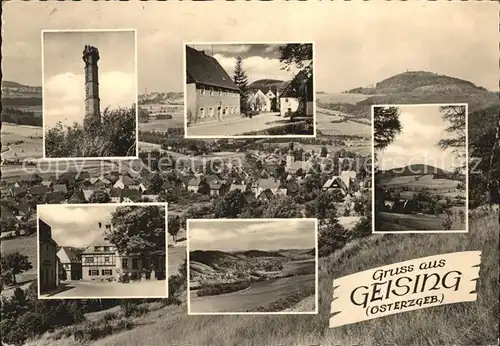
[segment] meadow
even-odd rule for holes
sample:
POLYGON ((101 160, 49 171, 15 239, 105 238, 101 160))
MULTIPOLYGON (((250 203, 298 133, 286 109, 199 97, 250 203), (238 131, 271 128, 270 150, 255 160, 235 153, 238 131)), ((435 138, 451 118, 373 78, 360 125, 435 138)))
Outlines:
MULTIPOLYGON (((16 280, 20 283, 27 283, 32 281, 36 279, 37 273, 37 238, 36 234, 32 234, 32 235, 25 237, 24 236, 7 239, 2 239, 0 249, 1 249, 1 253, 5 255, 12 252, 17 251, 24 255, 28 256, 33 268, 21 274, 16 276, 16 280)), ((7 290, 3 292, 2 291, 2 295, 8 295, 10 290, 7 290)))
POLYGON ((172 117, 171 119, 162 119, 150 118, 147 123, 139 123, 139 131, 148 131, 163 132, 167 132, 168 128, 177 127, 184 127, 184 111, 171 113, 172 117))
MULTIPOLYGON (((376 232, 420 231, 440 231, 442 230, 442 221, 448 216, 445 214, 432 215, 424 214, 402 214, 383 212, 377 212, 375 216, 380 225, 377 227, 376 232)), ((451 231, 455 230, 464 231, 466 225, 461 223, 458 213, 458 209, 465 212, 465 207, 451 207, 453 213, 452 220, 451 231)), ((443 232, 450 232, 448 231, 441 231, 443 232)))
POLYGON ((330 136, 337 135, 354 135, 367 137, 371 137, 371 128, 370 124, 366 124, 357 122, 350 120, 346 120, 340 123, 331 121, 337 121, 341 118, 336 115, 327 114, 317 110, 316 115, 316 119, 317 129, 321 131, 322 134, 330 136))
POLYGON ((24 125, 19 125, 8 123, 2 123, 1 133, 2 153, 2 159, 14 160, 16 159, 21 160, 27 158, 40 158, 43 156, 42 147, 42 128, 40 127, 24 125), (23 143, 13 144, 18 141, 22 141, 23 143))
MULTIPOLYGON (((153 312, 144 316, 141 323, 131 330, 115 334, 93 342, 94 346, 149 345, 165 344, 166 339, 170 345, 231 345, 246 346, 267 345, 271 346, 286 345, 295 346, 314 345, 361 345, 365 346, 388 345, 496 345, 498 339, 499 289, 498 273, 499 219, 498 210, 488 212, 470 219, 470 233, 451 235, 441 234, 375 235, 353 241, 342 249, 325 258, 320 258, 319 301, 319 315, 223 316, 186 316, 186 306, 168 307, 160 312, 153 312), (417 310, 330 329, 328 325, 332 292, 332 279, 341 277, 376 267, 427 256, 453 252, 482 250, 480 277, 477 284, 478 297, 476 302, 459 303, 417 310)), ((60 346, 79 346, 71 337, 57 341, 60 346)), ((45 338, 29 344, 31 346, 50 346, 54 342, 45 338)))
POLYGON ((353 93, 316 93, 316 101, 323 103, 344 103, 355 104, 366 99, 370 97, 370 95, 357 94, 353 93))
MULTIPOLYGON (((427 189, 431 190, 435 189, 440 190, 455 190, 459 182, 454 180, 444 179, 432 179, 432 175, 428 175, 420 176, 412 175, 410 176, 400 176, 394 177, 389 180, 382 180, 376 184, 380 185, 386 185, 389 187, 397 187, 398 185, 405 186, 411 189, 427 189)), ((444 191, 447 192, 454 192, 452 191, 444 191)))

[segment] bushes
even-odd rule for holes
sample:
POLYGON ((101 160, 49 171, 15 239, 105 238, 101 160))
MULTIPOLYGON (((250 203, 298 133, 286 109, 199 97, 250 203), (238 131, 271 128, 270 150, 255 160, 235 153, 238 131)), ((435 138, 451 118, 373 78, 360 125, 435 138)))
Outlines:
POLYGON ((133 325, 132 321, 128 318, 121 317, 123 318, 114 319, 90 321, 62 329, 53 334, 51 338, 55 340, 59 340, 63 338, 68 338, 72 336, 77 342, 87 342, 96 340, 115 333, 132 329, 133 325))
POLYGON ((80 124, 75 123, 71 126, 63 127, 62 123, 58 123, 55 127, 49 129, 46 134, 45 139, 45 148, 47 157, 87 157, 134 156, 136 153, 136 127, 135 106, 127 109, 105 110, 102 115, 102 123, 89 124, 93 129, 87 133, 84 131, 84 127, 80 124))
POLYGON ((197 291, 197 296, 200 296, 218 295, 237 291, 245 289, 250 286, 250 280, 244 280, 244 281, 229 283, 211 285, 206 287, 204 287, 197 291))
POLYGON ((260 131, 255 131, 244 133, 244 135, 286 135, 290 134, 297 135, 312 135, 314 130, 310 127, 304 121, 300 121, 302 122, 291 123, 279 126, 273 127, 272 128, 260 131))

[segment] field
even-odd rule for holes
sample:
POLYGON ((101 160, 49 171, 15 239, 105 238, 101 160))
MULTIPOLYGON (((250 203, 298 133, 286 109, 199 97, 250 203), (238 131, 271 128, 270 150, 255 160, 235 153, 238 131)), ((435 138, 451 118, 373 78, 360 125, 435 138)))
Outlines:
POLYGON ((148 123, 139 123, 139 131, 147 131, 166 132, 169 128, 180 127, 184 127, 184 112, 177 112, 172 114, 172 119, 156 119, 150 118, 148 123))
POLYGON ((364 124, 356 122, 349 120, 339 123, 332 123, 332 121, 339 120, 339 116, 324 113, 317 110, 316 117, 317 129, 321 131, 325 135, 354 135, 367 137, 371 137, 371 128, 369 124, 364 124))
POLYGON ((17 159, 21 160, 27 158, 40 158, 43 156, 42 149, 42 128, 33 126, 11 124, 9 123, 2 123, 1 135, 2 147, 2 159, 17 159), (24 142, 20 144, 8 144, 20 140, 24 142))
POLYGON ((351 93, 316 93, 316 101, 323 103, 344 103, 355 104, 366 99, 370 97, 370 95, 357 94, 351 93))
POLYGON ((415 189, 420 189, 424 188, 429 189, 436 189, 440 191, 445 190, 453 190, 451 191, 442 191, 445 192, 454 192, 459 182, 457 181, 446 179, 432 179, 432 175, 416 176, 402 176, 394 177, 389 180, 382 180, 376 183, 379 185, 386 185, 389 187, 397 187, 398 185, 405 186, 415 189), (414 180, 418 177, 418 180, 414 180))
MULTIPOLYGON (((441 222, 446 218, 446 214, 433 215, 421 214, 402 214, 382 212, 379 212, 374 215, 380 223, 380 225, 376 230, 376 232, 417 231, 437 231, 442 230, 442 226, 441 222)), ((465 213, 465 207, 451 207, 453 213, 451 230, 465 230, 466 225, 461 223, 458 214, 458 210, 463 210, 465 213)))
MULTIPOLYGON (((365 346, 390 345, 497 345, 499 304, 498 297, 499 290, 498 273, 499 236, 498 211, 470 219, 470 232, 466 234, 418 234, 401 236, 389 235, 376 235, 355 241, 326 258, 320 259, 319 315, 253 316, 186 316, 186 306, 166 308, 160 315, 153 313, 144 317, 144 322, 132 330, 110 336, 92 343, 93 346, 152 345, 165 344, 166 339, 170 345, 219 345, 223 346, 288 345, 293 346, 316 345, 361 345, 365 346), (392 263, 445 253, 482 250, 480 277, 477 284, 478 298, 476 302, 459 303, 413 311, 375 319, 355 324, 329 329, 328 323, 332 293, 332 279, 392 263)), ((57 343, 62 346, 78 346, 74 339, 62 339, 57 343)), ((28 344, 34 346, 50 346, 54 341, 45 339, 28 344)))

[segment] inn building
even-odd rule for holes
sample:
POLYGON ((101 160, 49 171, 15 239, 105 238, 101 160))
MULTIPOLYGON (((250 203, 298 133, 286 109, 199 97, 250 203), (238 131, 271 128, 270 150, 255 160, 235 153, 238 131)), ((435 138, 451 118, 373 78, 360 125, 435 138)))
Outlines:
POLYGON ((39 270, 39 283, 40 293, 45 293, 51 290, 56 289, 59 283, 58 280, 58 264, 57 251, 58 245, 52 238, 52 232, 51 228, 47 223, 40 219, 38 221, 39 270))
POLYGON ((140 278, 143 276, 147 279, 164 279, 166 271, 166 254, 154 256, 142 256, 142 254, 120 254, 117 249, 109 240, 105 233, 110 230, 112 226, 107 223, 103 229, 102 223, 98 223, 100 236, 89 245, 82 253, 82 266, 83 280, 91 281, 96 280, 102 280, 113 281, 118 280, 120 276, 127 275, 133 278, 140 278))
POLYGON ((201 122, 208 120, 216 120, 221 121, 228 117, 240 115, 240 91, 238 87, 217 60, 203 51, 199 51, 186 45, 186 108, 188 125, 201 122))

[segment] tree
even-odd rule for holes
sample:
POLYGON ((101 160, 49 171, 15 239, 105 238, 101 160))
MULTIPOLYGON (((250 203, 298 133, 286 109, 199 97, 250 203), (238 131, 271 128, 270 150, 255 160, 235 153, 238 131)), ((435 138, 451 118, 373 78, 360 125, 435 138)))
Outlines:
POLYGON ((30 179, 30 183, 33 185, 37 185, 41 183, 43 179, 42 178, 39 174, 36 173, 32 175, 30 179))
POLYGON ((375 150, 383 150, 390 144, 394 141, 396 135, 400 133, 402 129, 402 125, 399 119, 400 112, 397 107, 374 107, 374 134, 375 150))
POLYGON ((238 87, 240 91, 240 106, 241 112, 246 113, 248 110, 248 92, 247 88, 248 82, 248 78, 243 68, 243 62, 241 57, 237 55, 236 59, 235 70, 234 69, 233 80, 238 87))
POLYGON ((240 190, 231 191, 216 203, 215 208, 215 218, 235 218, 243 211, 245 204, 245 200, 243 194, 240 190))
POLYGON ((323 157, 327 157, 328 153, 328 150, 324 145, 321 149, 321 151, 320 156, 323 157))
POLYGON ((17 251, 15 251, 1 257, 0 262, 1 272, 1 276, 2 282, 11 283, 15 285, 17 284, 16 278, 15 276, 20 274, 33 268, 28 256, 24 255, 17 251))
POLYGON ((348 240, 348 232, 343 226, 338 223, 333 223, 325 225, 319 232, 318 243, 319 256, 323 257, 329 255, 334 251, 344 247, 348 240))
POLYGON ((101 190, 97 190, 93 192, 89 198, 89 203, 109 203, 111 200, 109 194, 105 191, 101 190))
POLYGON ((18 223, 16 219, 7 217, 2 217, 0 220, 0 230, 3 234, 3 232, 8 232, 15 231, 17 228, 18 223))
POLYGON ((180 230, 181 226, 180 218, 179 216, 175 216, 168 219, 168 233, 172 236, 174 243, 177 243, 177 236, 180 230))
POLYGON ((166 244, 165 235, 165 208, 161 206, 127 206, 125 207, 118 207, 112 215, 111 222, 113 227, 106 231, 106 235, 111 243, 115 245, 119 253, 124 254, 139 253, 141 258, 157 255, 165 255, 166 244))
POLYGON ((162 190, 162 188, 164 181, 161 175, 157 173, 155 173, 151 175, 149 180, 150 184, 150 188, 153 193, 159 194, 162 190))
POLYGON ((313 60, 313 48, 312 44, 286 44, 279 47, 280 55, 279 59, 281 64, 285 65, 284 69, 290 70, 294 66, 300 69, 305 67, 306 62, 313 60))
POLYGON ((269 207, 265 210, 263 214, 263 218, 298 218, 302 217, 300 206, 294 202, 293 198, 287 196, 285 197, 279 197, 274 199, 270 202, 269 207))
POLYGON ((449 148, 460 157, 465 156, 466 146, 466 107, 463 105, 458 106, 454 105, 444 106, 439 107, 442 117, 448 124, 448 127, 444 131, 454 135, 452 138, 445 138, 438 141, 437 146, 442 149, 445 150, 449 148))

